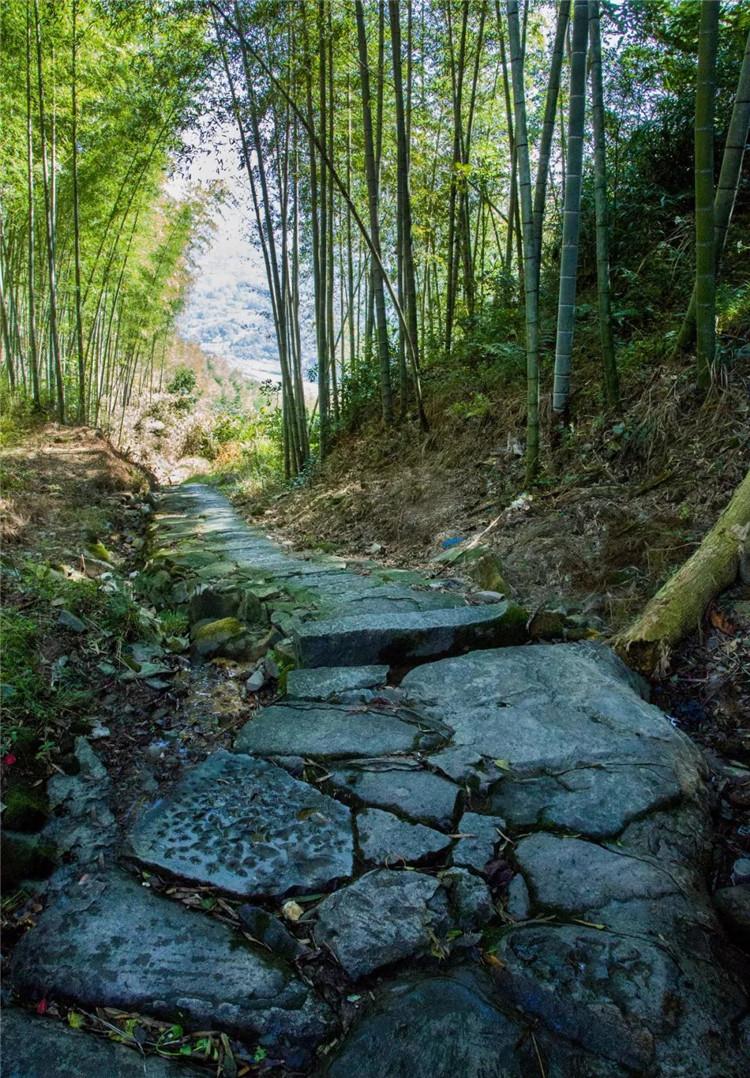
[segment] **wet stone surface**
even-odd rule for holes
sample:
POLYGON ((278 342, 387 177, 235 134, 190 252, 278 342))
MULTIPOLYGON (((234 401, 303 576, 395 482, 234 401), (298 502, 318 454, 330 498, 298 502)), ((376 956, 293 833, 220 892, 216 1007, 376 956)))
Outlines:
POLYGON ((350 877, 353 865, 353 841, 350 809, 295 778, 272 763, 219 750, 186 774, 170 796, 156 803, 137 822, 129 837, 132 855, 143 864, 241 896, 282 896, 296 889, 312 891, 326 888, 334 881, 350 877))

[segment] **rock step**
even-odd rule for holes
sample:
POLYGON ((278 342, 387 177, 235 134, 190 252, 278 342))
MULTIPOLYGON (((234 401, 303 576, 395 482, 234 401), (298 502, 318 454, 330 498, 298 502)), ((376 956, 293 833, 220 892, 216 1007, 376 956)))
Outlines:
POLYGON ((310 1065, 315 1049, 329 1031, 331 1016, 327 1008, 286 964, 255 948, 222 924, 166 898, 155 895, 137 881, 115 871, 83 877, 44 911, 37 923, 18 944, 13 954, 10 979, 13 988, 28 1000, 62 999, 88 1007, 114 1007, 179 1023, 189 1030, 215 1029, 240 1038, 249 1045, 261 1045, 272 1057, 284 1059, 291 1070, 302 1069, 310 1065))
POLYGON ((418 660, 433 659, 475 649, 491 648, 521 643, 528 639, 526 628, 527 614, 514 603, 502 602, 478 607, 459 607, 411 612, 390 612, 343 616, 304 622, 294 631, 293 638, 298 662, 301 667, 360 666, 375 664, 401 666, 418 660))

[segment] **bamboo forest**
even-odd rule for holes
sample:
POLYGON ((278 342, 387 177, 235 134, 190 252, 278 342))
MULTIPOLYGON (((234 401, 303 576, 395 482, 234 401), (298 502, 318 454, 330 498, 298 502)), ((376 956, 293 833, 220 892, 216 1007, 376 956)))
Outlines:
POLYGON ((2 848, 0 1056, 6 1078, 742 1078, 750 1071, 750 166, 750 0, 3 0, 0 6, 0 805, 2 848))

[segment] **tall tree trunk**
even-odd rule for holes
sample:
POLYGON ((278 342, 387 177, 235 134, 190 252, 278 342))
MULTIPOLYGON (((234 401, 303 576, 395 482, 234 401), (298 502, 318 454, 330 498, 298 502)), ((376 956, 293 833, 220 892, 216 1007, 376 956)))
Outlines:
POLYGON ((52 190, 54 175, 50 178, 47 157, 46 120, 44 97, 44 85, 42 59, 42 42, 38 0, 34 0, 34 18, 36 45, 38 96, 40 124, 42 168, 45 205, 45 215, 47 262, 50 294, 49 299, 49 318, 51 358, 53 366, 57 416, 60 423, 65 421, 64 383, 58 325, 57 290, 55 256, 54 219, 54 194, 52 190))
MULTIPOLYGON (((718 277, 729 226, 731 219, 742 170, 743 159, 750 131, 750 32, 746 44, 726 140, 714 203, 714 219, 715 269, 718 277)), ((694 286, 689 307, 678 335, 675 352, 680 353, 688 349, 695 340, 696 324, 696 292, 694 286)))
POLYGON ((545 103, 545 109, 539 151, 538 165, 534 193, 533 211, 536 260, 536 268, 539 273, 541 262, 543 225, 550 158, 555 125, 563 56, 570 11, 570 0, 559 0, 556 29, 550 64, 550 70, 545 103))
POLYGON ((364 148, 370 224, 370 236, 377 258, 373 267, 373 288, 380 373, 381 399, 383 419, 389 426, 393 421, 393 409, 383 276, 379 261, 381 255, 378 198, 378 190, 372 120, 369 68, 366 33, 362 0, 355 0, 355 12, 357 27, 363 118, 364 148))
POLYGON ((594 191, 595 201, 598 310, 605 401, 610 408, 619 409, 619 384, 612 328, 609 253, 609 214, 608 205, 604 109, 600 30, 599 0, 589 0, 589 23, 593 134, 594 138, 594 191))
POLYGON ((539 435, 538 314, 538 289, 535 263, 536 257, 532 203, 530 168, 525 100, 523 60, 517 0, 508 0, 507 7, 511 68, 515 119, 515 143, 519 172, 519 191, 522 215, 525 292, 527 380, 527 429, 526 472, 527 482, 533 482, 538 471, 539 435))
MULTIPOLYGON (((393 59, 397 141, 398 215, 401 222, 401 248, 402 272, 405 313, 413 354, 418 352, 418 320, 416 282, 413 250, 411 197, 409 179, 409 160, 401 62, 401 34, 399 0, 389 0, 389 6, 393 59)), ((406 401, 402 399, 402 411, 405 411, 406 401)), ((418 353, 414 360, 418 367, 418 353)))
POLYGON ((697 385, 704 392, 710 384, 715 356, 715 293, 716 287, 714 217, 714 102, 716 86, 716 59, 718 42, 719 4, 714 0, 701 0, 695 116, 695 155, 696 337, 697 385))
POLYGON ((33 138, 31 52, 31 32, 29 0, 26 2, 26 97, 27 119, 27 191, 28 209, 27 213, 28 247, 27 269, 28 279, 29 362, 33 404, 36 411, 41 409, 39 378, 39 360, 36 330, 35 278, 35 232, 33 156, 33 138))
POLYGON ((71 72, 72 154, 72 178, 74 242, 75 300, 75 323, 78 375, 78 423, 84 423, 87 415, 86 400, 86 382, 81 295, 81 266, 78 171, 77 126, 78 121, 76 72, 77 50, 77 0, 72 0, 71 72))
POLYGON ((574 0, 569 103, 568 141, 568 169, 566 182, 559 294, 553 397, 553 411, 555 419, 564 426, 567 422, 569 413, 570 381, 575 312, 582 176, 583 142, 585 114, 586 58, 588 31, 588 0, 574 0))

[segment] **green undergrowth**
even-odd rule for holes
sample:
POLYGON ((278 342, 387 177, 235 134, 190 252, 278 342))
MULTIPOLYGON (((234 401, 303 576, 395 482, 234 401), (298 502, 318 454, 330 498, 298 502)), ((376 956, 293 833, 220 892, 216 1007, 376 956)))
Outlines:
POLYGON ((52 758, 70 734, 84 731, 81 721, 92 710, 99 692, 121 677, 138 676, 140 665, 131 658, 133 645, 154 649, 165 639, 174 641, 185 628, 183 615, 169 611, 159 615, 138 594, 134 581, 113 569, 92 580, 72 568, 39 564, 27 558, 15 564, 4 564, 1 569, 5 604, 0 614, 1 684, 3 710, 2 751, 5 755, 20 746, 38 758, 52 758))

